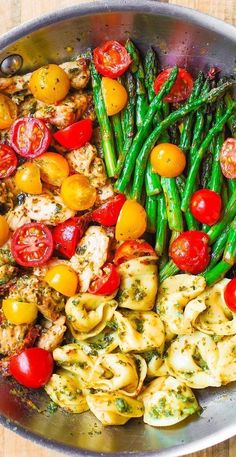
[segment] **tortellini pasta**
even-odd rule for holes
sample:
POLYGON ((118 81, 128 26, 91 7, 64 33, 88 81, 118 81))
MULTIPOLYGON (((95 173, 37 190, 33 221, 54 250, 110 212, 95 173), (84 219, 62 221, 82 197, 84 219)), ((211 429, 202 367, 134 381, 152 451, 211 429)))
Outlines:
POLYGON ((189 315, 192 316, 192 325, 199 330, 205 333, 215 335, 232 335, 236 334, 236 314, 232 313, 225 303, 224 296, 224 290, 229 281, 230 280, 226 278, 208 288, 195 299, 189 302, 186 308, 189 315))
POLYGON ((173 376, 182 381, 189 387, 201 389, 210 386, 220 387, 221 382, 217 374, 218 350, 217 346, 212 337, 206 334, 199 332, 195 332, 192 334, 179 336, 176 340, 172 342, 168 350, 165 361, 168 372, 173 376))
POLYGON ((119 312, 115 310, 114 316, 118 326, 117 334, 118 338, 118 343, 121 351, 126 353, 131 351, 142 352, 157 348, 163 344, 165 336, 164 331, 164 326, 159 316, 155 312, 149 311, 135 311, 123 310, 119 312))
POLYGON ((104 329, 107 323, 112 317, 117 306, 117 302, 109 297, 100 296, 87 293, 79 294, 72 297, 67 301, 65 309, 69 328, 75 339, 82 340, 89 338, 98 334, 104 329))
POLYGON ((121 264, 118 269, 121 278, 121 282, 117 299, 119 307, 135 310, 150 310, 154 307, 157 291, 158 284, 157 275, 157 257, 145 256, 138 258, 129 260, 121 264))
POLYGON ((110 392, 119 390, 125 394, 131 396, 137 396, 141 389, 147 373, 147 366, 145 361, 142 357, 119 353, 114 353, 112 354, 106 354, 98 358, 90 375, 88 385, 96 390, 100 390, 106 392, 110 392))
POLYGON ((65 370, 59 370, 58 372, 53 374, 49 382, 46 384, 45 389, 52 401, 63 408, 67 411, 73 413, 81 413, 87 411, 89 408, 85 397, 82 391, 78 376, 65 370))
POLYGON ((236 335, 230 337, 225 337, 220 340, 217 345, 219 352, 219 360, 217 366, 217 372, 222 384, 227 384, 231 382, 236 381, 236 335))
POLYGON ((77 343, 82 349, 86 354, 93 356, 99 356, 106 353, 109 353, 116 349, 118 345, 118 341, 116 329, 116 325, 114 321, 111 321, 106 324, 112 324, 113 328, 109 326, 105 327, 104 330, 97 335, 93 337, 81 341, 77 340, 77 343))
POLYGON ((87 384, 88 378, 93 366, 94 362, 91 356, 87 355, 79 346, 79 345, 75 343, 71 343, 57 348, 53 352, 53 357, 56 363, 61 367, 69 371, 78 375, 80 380, 81 385, 85 387, 87 384))
POLYGON ((152 350, 141 353, 142 357, 145 359, 147 366, 147 376, 150 378, 158 376, 161 376, 160 372, 160 368, 162 367, 164 361, 163 359, 164 347, 164 343, 158 348, 152 349, 152 350))
POLYGON ((101 422, 104 426, 111 425, 123 425, 131 419, 131 418, 140 417, 143 415, 143 403, 136 399, 129 397, 118 391, 118 392, 111 393, 93 394, 86 397, 87 402, 90 409, 93 413, 101 422))
POLYGON ((205 288, 206 283, 204 277, 185 274, 181 274, 174 276, 172 276, 163 281, 159 290, 157 302, 157 313, 158 311, 162 320, 163 320, 168 331, 173 334, 187 334, 192 332, 193 330, 191 323, 191 319, 186 312, 186 306, 191 299, 198 297, 205 288))
POLYGON ((181 382, 170 376, 165 377, 160 377, 151 382, 141 395, 141 398, 144 404, 144 422, 150 425, 160 427, 173 425, 183 420, 189 416, 199 411, 199 405, 191 389, 181 382))

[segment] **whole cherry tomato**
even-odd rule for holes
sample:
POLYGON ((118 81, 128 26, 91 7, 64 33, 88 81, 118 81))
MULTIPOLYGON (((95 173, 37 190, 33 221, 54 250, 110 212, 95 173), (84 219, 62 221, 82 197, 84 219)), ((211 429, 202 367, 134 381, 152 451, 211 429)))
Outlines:
MULTIPOLYGON (((175 82, 173 86, 168 95, 165 96, 164 99, 167 102, 179 102, 187 99, 192 91, 193 85, 193 79, 189 72, 183 68, 179 68, 177 77, 175 82)), ((173 68, 169 68, 162 71, 157 77, 154 83, 154 90, 156 94, 158 94, 162 86, 166 81, 169 77, 169 76, 173 68)))
POLYGON ((57 225, 53 230, 54 249, 58 252, 65 256, 65 257, 70 258, 75 254, 76 248, 85 231, 87 227, 88 221, 88 217, 82 216, 80 217, 74 217, 69 219, 64 222, 57 225))
POLYGON ((92 123, 91 119, 84 119, 73 124, 61 130, 59 130, 53 135, 56 141, 64 147, 68 149, 75 149, 79 148, 83 146, 88 142, 90 142, 92 135, 92 123))
POLYGON ((21 156, 28 158, 34 158, 46 151, 50 143, 51 136, 49 130, 45 124, 42 120, 28 117, 17 119, 11 127, 10 132, 10 143, 15 152, 21 156))
POLYGON ((173 242, 170 247, 170 255, 172 259, 179 269, 186 272, 193 274, 198 274, 205 270, 208 264, 210 259, 209 248, 208 244, 209 238, 207 234, 203 232, 194 230, 184 232, 176 238, 173 242))
POLYGON ((191 212, 195 218, 197 220, 203 224, 206 224, 210 226, 215 224, 219 220, 221 213, 222 203, 221 196, 217 193, 209 189, 200 189, 193 194, 191 198, 190 204, 190 208, 191 212))
POLYGON ((116 291, 119 287, 120 283, 120 277, 115 267, 112 263, 108 263, 103 266, 102 271, 102 275, 94 279, 90 285, 88 292, 93 294, 100 295, 110 295, 116 291))
POLYGON ((126 200, 126 198, 124 194, 119 194, 114 197, 114 198, 107 202, 103 204, 99 207, 91 212, 90 214, 91 220, 92 220, 101 224, 105 226, 112 226, 116 224, 122 207, 124 204, 126 200))
POLYGON ((186 160, 185 155, 181 149, 177 146, 173 144, 169 143, 161 143, 154 147, 151 153, 150 160, 153 171, 164 177, 175 177, 180 175, 183 171, 186 165, 186 160))
POLYGON ((146 229, 147 223, 147 218, 145 209, 137 202, 134 200, 126 200, 122 207, 117 221, 116 228, 115 236, 118 241, 123 241, 138 238, 142 236, 146 229))
POLYGON ((112 78, 116 78, 121 75, 126 71, 129 66, 131 62, 131 58, 125 47, 118 42, 111 40, 113 41, 108 41, 101 46, 94 49, 93 54, 95 66, 97 70, 101 75, 106 76, 112 78))
POLYGON ((108 116, 114 115, 120 112, 127 104, 128 96, 127 92, 124 86, 119 82, 113 79, 107 77, 103 77, 101 85, 103 98, 108 116))
POLYGON ((35 98, 44 102, 48 104, 55 104, 65 98, 70 88, 70 81, 68 76, 64 70, 56 64, 50 64, 41 67, 34 71, 31 76, 29 83, 29 88, 35 98))
POLYGON ((236 313, 236 277, 235 277, 227 284, 224 293, 224 298, 227 305, 232 312, 236 313))
POLYGON ((156 256, 156 252, 150 244, 143 240, 137 239, 139 240, 130 240, 126 241, 120 245, 116 251, 114 259, 114 264, 119 265, 124 262, 138 257, 147 256, 156 256))
POLYGON ((17 158, 15 152, 8 146, 4 144, 0 144, 0 179, 8 177, 13 174, 16 169, 17 165, 17 158))
POLYGON ((11 240, 11 248, 12 254, 18 264, 27 267, 33 267, 38 266, 44 264, 48 261, 52 254, 53 250, 53 240, 51 232, 45 224, 39 223, 28 223, 18 228, 14 233, 11 240))
POLYGON ((45 385, 49 380, 52 374, 53 368, 53 358, 50 352, 40 348, 35 347, 31 348, 25 349, 22 352, 10 358, 9 369, 11 375, 21 384, 29 388, 39 388, 45 385))

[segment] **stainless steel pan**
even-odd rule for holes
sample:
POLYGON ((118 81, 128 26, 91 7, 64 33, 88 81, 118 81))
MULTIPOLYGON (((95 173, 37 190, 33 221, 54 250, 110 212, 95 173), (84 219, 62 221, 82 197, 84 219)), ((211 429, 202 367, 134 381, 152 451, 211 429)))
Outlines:
MULTIPOLYGON (((0 64, 4 58, 13 54, 21 55, 23 63, 21 73, 48 62, 60 62, 71 58, 78 53, 107 39, 125 40, 128 36, 132 37, 143 51, 151 44, 158 50, 163 66, 174 64, 187 65, 194 74, 200 69, 206 70, 211 65, 219 66, 225 74, 233 74, 235 67, 236 31, 233 27, 213 18, 188 9, 149 0, 110 0, 82 4, 45 16, 15 28, 0 38, 0 64)), ((140 421, 131 421, 124 427, 111 427, 103 428, 97 420, 89 413, 78 415, 69 415, 58 411, 52 416, 45 411, 48 400, 43 392, 31 392, 30 397, 38 409, 33 409, 27 405, 21 388, 15 396, 12 381, 0 379, 0 405, 1 423, 22 435, 43 445, 79 456, 109 453, 124 456, 128 454, 136 455, 166 457, 180 456, 210 446, 230 437, 235 433, 236 419, 235 409, 236 389, 234 385, 220 389, 208 389, 197 392, 200 402, 204 409, 202 416, 193 420, 186 421, 173 428, 156 429, 145 425, 140 421)), ((15 69, 22 61, 17 57, 12 64, 10 58, 10 69, 15 69)), ((9 69, 9 60, 1 67, 5 71, 9 69)))

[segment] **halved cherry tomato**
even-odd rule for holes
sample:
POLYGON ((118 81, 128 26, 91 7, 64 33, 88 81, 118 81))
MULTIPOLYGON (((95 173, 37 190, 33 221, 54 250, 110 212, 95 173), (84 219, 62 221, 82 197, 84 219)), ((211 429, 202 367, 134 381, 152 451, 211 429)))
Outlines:
POLYGON ((108 116, 114 115, 120 112, 127 104, 128 96, 127 92, 124 86, 117 81, 107 77, 103 77, 101 85, 102 91, 103 96, 108 116))
POLYGON ((61 195, 63 200, 68 207, 69 208, 76 211, 80 211, 85 210, 90 208, 94 205, 96 198, 97 193, 95 188, 90 184, 89 179, 85 176, 81 174, 75 174, 67 177, 63 182, 61 188, 61 195))
POLYGON ((61 254, 68 258, 70 258, 75 254, 76 248, 86 229, 88 223, 88 219, 85 214, 85 216, 71 218, 62 223, 58 224, 53 230, 54 249, 61 254))
MULTIPOLYGON (((164 101, 172 103, 175 102, 179 102, 187 99, 192 91, 193 85, 193 78, 187 70, 183 68, 179 68, 177 77, 175 82, 169 94, 164 97, 164 101)), ((173 68, 169 68, 162 71, 157 77, 154 83, 154 90, 157 95, 161 88, 164 83, 168 78, 173 68)))
POLYGON ((219 220, 221 213, 222 202, 221 197, 219 194, 209 189, 200 189, 193 194, 191 198, 190 204, 190 208, 191 212, 196 219, 203 224, 206 224, 210 226, 215 224, 219 220))
POLYGON ((90 142, 92 135, 92 123, 91 119, 84 119, 73 124, 61 130, 58 130, 53 136, 57 142, 67 149, 75 149, 79 148, 83 146, 88 142, 90 142))
POLYGON ((46 151, 50 143, 50 131, 42 120, 28 117, 17 119, 11 127, 10 132, 10 143, 15 152, 23 157, 30 158, 34 158, 46 151))
POLYGON ((161 143, 154 147, 151 152, 150 161, 152 166, 152 170, 157 173, 161 176, 166 177, 170 177, 168 178, 179 176, 183 171, 186 165, 186 160, 185 155, 181 149, 177 146, 173 144, 169 143, 161 143))
POLYGON ((70 267, 66 265, 60 264, 62 265, 57 265, 49 269, 46 274, 44 279, 49 285, 51 287, 59 292, 64 295, 70 297, 76 294, 78 283, 78 277, 75 271, 70 267))
POLYGON ((193 274, 198 274, 205 270, 208 264, 210 259, 209 248, 208 244, 209 238, 207 234, 203 232, 194 230, 184 232, 176 238, 173 242, 170 247, 170 255, 172 259, 179 269, 186 272, 193 274))
POLYGON ((114 262, 117 266, 124 262, 132 259, 144 256, 156 256, 156 252, 150 244, 143 240, 137 239, 139 240, 130 240, 126 241, 120 245, 116 251, 114 258, 114 262))
POLYGON ((107 263, 103 266, 101 275, 94 279, 90 285, 88 292, 93 294, 100 295, 110 295, 114 293, 119 287, 120 283, 120 276, 115 267, 112 263, 107 263))
POLYGON ((122 75, 126 71, 129 66, 131 62, 131 58, 129 54, 126 50, 124 46, 122 46, 119 42, 115 41, 107 41, 101 46, 94 49, 93 54, 95 66, 97 70, 101 75, 110 77, 111 78, 116 78, 122 75))
POLYGON ((0 94, 0 129, 5 129, 9 128, 17 117, 17 106, 10 97, 7 96, 3 94, 0 94))
POLYGON ((63 181, 69 174, 69 166, 68 162, 65 157, 60 154, 53 152, 45 152, 35 159, 35 162, 40 169, 40 175, 42 180, 48 184, 56 186, 61 186, 63 181))
POLYGON ((18 228, 14 233, 11 240, 11 248, 12 254, 18 264, 27 267, 33 267, 41 265, 47 262, 52 255, 53 247, 53 240, 52 235, 50 231, 47 226, 41 223, 28 223, 18 228))
POLYGON ((29 388, 39 388, 46 384, 49 380, 52 374, 53 370, 53 358, 50 352, 40 348, 35 347, 31 348, 25 349, 22 352, 10 358, 9 370, 11 375, 21 384, 29 388))
POLYGON ((10 231, 9 230, 9 226, 7 221, 3 215, 0 215, 0 247, 2 247, 6 242, 8 240, 10 231))
POLYGON ((8 177, 13 174, 17 166, 17 158, 15 152, 8 146, 4 144, 0 144, 0 179, 8 177))
POLYGON ((70 88, 70 82, 68 77, 66 73, 62 68, 55 64, 50 64, 41 67, 33 72, 30 79, 29 84, 29 88, 35 98, 49 104, 54 104, 64 99, 66 96, 70 88))
POLYGON ((40 178, 40 171, 39 167, 35 164, 31 162, 25 162, 24 164, 19 167, 18 167, 17 171, 15 175, 15 183, 18 188, 22 191, 31 194, 41 194, 42 192, 42 184, 40 178))
POLYGON ((2 306, 3 312, 7 320, 12 323, 16 325, 31 323, 37 318, 38 310, 37 305, 34 303, 23 302, 16 300, 13 298, 3 299, 2 306))
POLYGON ((114 198, 107 202, 103 204, 99 207, 91 212, 90 216, 92 220, 101 224, 108 227, 112 226, 116 224, 121 210, 126 200, 126 198, 124 194, 119 194, 114 197, 114 198))
POLYGON ((228 138, 223 144, 220 154, 220 163, 222 172, 225 177, 231 179, 236 179, 236 139, 232 138, 228 138))
POLYGON ((118 241, 122 241, 139 238, 145 232, 147 224, 147 218, 145 210, 139 203, 134 200, 127 200, 122 207, 117 221, 116 228, 115 236, 118 241))
POLYGON ((232 312, 236 313, 236 277, 235 277, 227 284, 224 293, 224 298, 227 305, 232 312))

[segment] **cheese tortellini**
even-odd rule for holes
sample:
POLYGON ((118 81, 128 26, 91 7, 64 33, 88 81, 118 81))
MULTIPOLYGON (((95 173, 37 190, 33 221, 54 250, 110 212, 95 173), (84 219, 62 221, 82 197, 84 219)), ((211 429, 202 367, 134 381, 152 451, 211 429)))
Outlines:
POLYGON ((53 374, 49 382, 46 384, 45 389, 52 401, 63 408, 67 411, 73 413, 81 413, 87 411, 89 408, 84 394, 83 393, 81 384, 80 384, 78 376, 65 370, 59 370, 58 372, 53 374))
POLYGON ((82 340, 89 338, 98 334, 105 328, 107 321, 110 321, 117 306, 117 302, 109 297, 102 296, 86 293, 78 294, 69 299, 66 304, 65 310, 69 327, 75 339, 82 340))
POLYGON ((119 312, 115 310, 114 316, 117 322, 118 328, 117 332, 118 338, 118 343, 121 351, 126 353, 131 351, 142 352, 157 348, 163 344, 165 336, 164 330, 164 326, 159 316, 155 312, 149 311, 135 311, 123 310, 119 312))
POLYGON ((157 291, 158 284, 157 275, 157 257, 145 256, 139 258, 133 259, 125 262, 120 265, 118 269, 121 278, 121 282, 117 299, 118 301, 119 307, 135 310, 150 310, 154 307, 157 291))
POLYGON ((92 357, 88 355, 80 348, 78 344, 74 343, 70 343, 72 344, 65 345, 61 347, 56 348, 53 352, 53 357, 57 365, 61 367, 65 370, 67 370, 73 373, 78 375, 80 382, 83 387, 87 386, 89 376, 92 370, 94 362, 92 357))
POLYGON ((143 405, 142 401, 129 397, 118 391, 118 392, 111 393, 93 394, 86 397, 88 405, 90 409, 96 417, 100 420, 103 425, 123 425, 128 422, 131 418, 135 418, 143 416, 143 405))
POLYGON ((144 422, 150 425, 160 427, 173 425, 181 421, 200 410, 198 403, 191 389, 181 382, 170 376, 165 377, 160 377, 152 381, 144 390, 141 396, 141 398, 144 404, 144 422))

